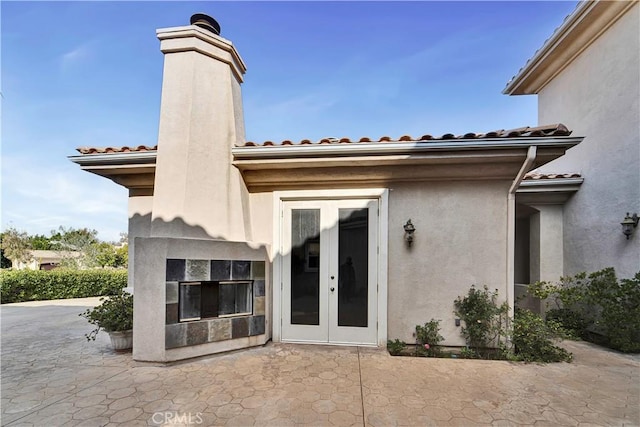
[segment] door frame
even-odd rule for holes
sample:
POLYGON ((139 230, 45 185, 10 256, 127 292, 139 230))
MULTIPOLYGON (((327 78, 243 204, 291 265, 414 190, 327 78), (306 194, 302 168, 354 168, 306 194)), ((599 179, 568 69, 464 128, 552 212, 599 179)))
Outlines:
POLYGON ((377 271, 378 282, 377 299, 377 347, 386 347, 387 337, 387 308, 388 286, 387 280, 388 262, 388 202, 389 190, 385 188, 377 188, 373 189, 352 189, 318 190, 274 191, 273 196, 273 245, 272 249, 273 277, 273 283, 272 340, 279 343, 282 339, 282 296, 283 282, 282 269, 283 265, 282 242, 284 206, 284 201, 327 200, 339 200, 370 199, 377 200, 379 209, 378 222, 378 248, 377 271))

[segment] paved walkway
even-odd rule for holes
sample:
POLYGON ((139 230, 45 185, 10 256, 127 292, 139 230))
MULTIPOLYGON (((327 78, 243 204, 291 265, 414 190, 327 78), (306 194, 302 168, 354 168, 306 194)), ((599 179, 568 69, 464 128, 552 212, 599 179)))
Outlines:
POLYGON ((2 305, 1 309, 2 333, 1 386, 2 426, 21 426, 189 425, 264 426, 311 425, 366 426, 530 425, 640 426, 640 358, 604 350, 586 343, 566 342, 564 346, 574 353, 575 362, 545 365, 490 361, 393 357, 381 349, 271 344, 263 347, 166 366, 156 366, 133 362, 130 354, 117 354, 110 349, 107 334, 100 333, 96 342, 87 342, 82 335, 92 328, 76 314, 97 303, 96 299, 2 305))

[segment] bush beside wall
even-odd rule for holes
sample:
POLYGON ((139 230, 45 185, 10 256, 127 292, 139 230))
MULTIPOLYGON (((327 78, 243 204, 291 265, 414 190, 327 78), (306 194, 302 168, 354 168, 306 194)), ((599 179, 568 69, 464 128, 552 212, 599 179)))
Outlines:
POLYGON ((538 282, 529 286, 528 293, 541 299, 547 299, 548 312, 547 319, 557 321, 573 335, 620 351, 636 353, 640 352, 640 271, 631 279, 618 279, 613 268, 608 268, 589 274, 581 273, 571 277, 562 277, 558 283, 538 282))
POLYGON ((0 297, 2 303, 8 303, 57 299, 90 297, 116 294, 123 288, 127 286, 127 270, 78 270, 56 269, 51 271, 35 270, 6 270, 0 271, 0 297))

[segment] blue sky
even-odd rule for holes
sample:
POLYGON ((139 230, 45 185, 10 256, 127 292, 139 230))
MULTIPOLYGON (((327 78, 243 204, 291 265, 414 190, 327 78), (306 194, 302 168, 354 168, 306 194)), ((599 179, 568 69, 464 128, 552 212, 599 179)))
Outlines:
POLYGON ((479 132, 538 124, 536 96, 507 97, 500 91, 576 6, 576 1, 415 2, 1 2, 2 133, 2 230, 10 226, 29 232, 47 234, 58 226, 95 228, 103 240, 115 240, 127 227, 127 191, 109 180, 84 172, 66 158, 81 146, 155 145, 157 137, 163 59, 154 30, 187 24, 192 13, 203 12, 215 17, 222 26, 222 36, 232 41, 247 65, 243 94, 247 140, 318 140, 324 137, 368 137, 479 132))

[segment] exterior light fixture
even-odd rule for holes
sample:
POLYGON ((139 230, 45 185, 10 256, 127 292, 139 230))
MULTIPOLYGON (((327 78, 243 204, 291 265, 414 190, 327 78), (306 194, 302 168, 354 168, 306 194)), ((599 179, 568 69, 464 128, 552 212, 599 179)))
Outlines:
POLYGON ((622 227, 622 231, 628 241, 630 236, 633 232, 633 229, 637 227, 639 222, 639 218, 637 213, 630 215, 627 211, 625 219, 621 223, 622 227))
POLYGON ((409 219, 403 227, 405 232, 405 239, 407 242, 409 247, 411 245, 413 241, 413 234, 416 230, 410 219, 409 219))

